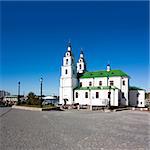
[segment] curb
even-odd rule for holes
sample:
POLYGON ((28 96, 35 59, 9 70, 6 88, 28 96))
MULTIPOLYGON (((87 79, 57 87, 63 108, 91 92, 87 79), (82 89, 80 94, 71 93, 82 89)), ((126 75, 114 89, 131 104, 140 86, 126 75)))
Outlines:
POLYGON ((42 108, 37 108, 31 107, 19 106, 14 106, 16 105, 12 106, 12 108, 17 109, 25 110, 38 111, 42 111, 42 108))

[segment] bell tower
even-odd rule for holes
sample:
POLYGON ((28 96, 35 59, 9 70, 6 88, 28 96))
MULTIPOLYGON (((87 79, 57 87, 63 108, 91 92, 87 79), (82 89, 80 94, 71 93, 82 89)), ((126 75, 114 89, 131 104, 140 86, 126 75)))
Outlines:
POLYGON ((81 50, 79 59, 77 63, 77 73, 84 73, 86 70, 86 65, 83 52, 81 48, 81 50))
POLYGON ((74 88, 76 88, 78 83, 77 76, 76 66, 74 58, 72 51, 71 43, 69 42, 67 47, 67 51, 64 56, 63 59, 63 66, 62 64, 61 69, 60 86, 60 90, 59 94, 60 96, 59 103, 62 104, 73 104, 74 100, 73 96, 73 92, 74 88))

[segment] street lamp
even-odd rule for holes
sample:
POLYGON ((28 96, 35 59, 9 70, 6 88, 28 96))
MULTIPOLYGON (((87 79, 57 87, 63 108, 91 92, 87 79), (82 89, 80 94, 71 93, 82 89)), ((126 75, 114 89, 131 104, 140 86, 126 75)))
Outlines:
POLYGON ((18 83, 18 104, 20 104, 20 80, 18 83))
POLYGON ((41 94, 40 99, 40 104, 42 108, 42 90, 43 78, 41 76, 40 81, 40 96, 41 94))

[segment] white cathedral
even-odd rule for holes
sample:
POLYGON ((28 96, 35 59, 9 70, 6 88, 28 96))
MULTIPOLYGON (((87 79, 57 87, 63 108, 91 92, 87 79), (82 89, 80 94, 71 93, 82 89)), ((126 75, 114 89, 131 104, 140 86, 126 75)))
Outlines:
POLYGON ((106 70, 91 72, 87 71, 86 63, 84 57, 83 51, 81 51, 79 59, 77 63, 78 64, 76 64, 72 51, 71 43, 69 43, 64 57, 63 58, 63 64, 61 67, 61 74, 60 81, 59 96, 60 96, 59 100, 59 104, 63 104, 62 105, 66 104, 70 105, 75 104, 93 106, 130 106, 145 107, 145 90, 135 87, 130 87, 129 84, 130 77, 124 72, 120 70, 112 70, 109 64, 107 65, 106 70))

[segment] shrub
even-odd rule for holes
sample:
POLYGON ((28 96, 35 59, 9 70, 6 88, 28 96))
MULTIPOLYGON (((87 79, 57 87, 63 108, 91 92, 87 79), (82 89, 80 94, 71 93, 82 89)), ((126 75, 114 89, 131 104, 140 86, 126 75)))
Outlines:
POLYGON ((40 100, 38 96, 37 96, 32 92, 31 91, 28 95, 27 104, 30 105, 40 105, 40 100))

